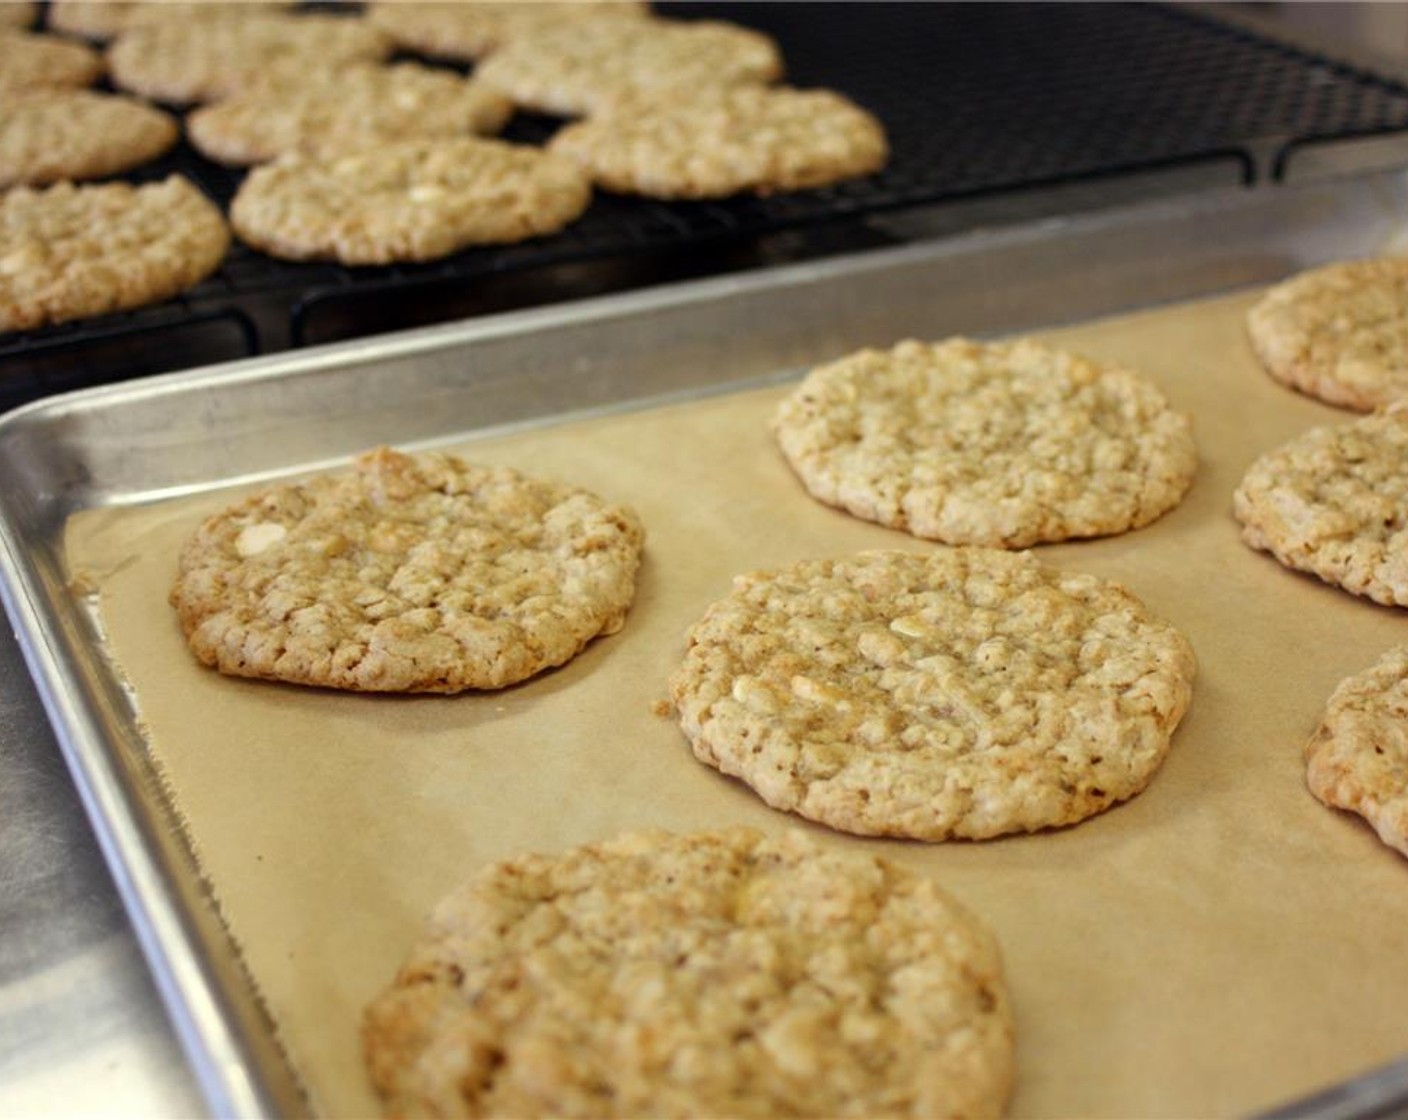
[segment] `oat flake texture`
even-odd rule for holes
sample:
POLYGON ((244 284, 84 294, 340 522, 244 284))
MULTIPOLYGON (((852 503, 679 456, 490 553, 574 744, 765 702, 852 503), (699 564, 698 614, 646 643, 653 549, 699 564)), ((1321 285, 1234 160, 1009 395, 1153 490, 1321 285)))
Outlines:
POLYGON ((876 551, 739 576, 730 595, 712 605, 689 633, 687 653, 670 682, 679 721, 697 759, 745 782, 768 804, 847 832, 938 841, 954 838, 980 839, 1078 822, 1143 790, 1163 760, 1190 699, 1196 661, 1186 639, 1117 583, 1047 567, 1029 554, 977 548, 943 548, 927 553, 876 551))
POLYGON ((228 674, 361 691, 443 692, 504 687, 569 660, 595 636, 620 630, 632 597, 644 534, 634 514, 578 488, 528 478, 508 468, 472 465, 445 454, 406 455, 383 447, 359 457, 349 469, 262 491, 207 519, 183 548, 171 601, 197 659, 228 674))
POLYGON ((837 853, 795 832, 773 837, 740 829, 699 834, 636 833, 553 856, 529 855, 488 868, 463 890, 444 900, 392 986, 370 1005, 363 1028, 370 1073, 392 1116, 726 1117, 979 1117, 1000 1115, 1013 1080, 1013 1026, 997 946, 976 920, 930 881, 864 853, 837 853))
POLYGON ((777 409, 771 426, 784 456, 813 497, 867 520, 947 543, 1021 548, 1038 543, 1115 534, 1147 524, 1179 504, 1192 482, 1198 460, 1188 418, 1170 408, 1161 391, 1136 373, 1029 342, 987 343, 955 338, 936 343, 907 340, 887 350, 867 349, 813 369, 777 409))
POLYGON ((1308 788, 1324 804, 1358 813, 1367 820, 1384 843, 1408 856, 1408 644, 1389 649, 1371 668, 1345 679, 1332 694, 1318 728, 1305 748, 1308 788))

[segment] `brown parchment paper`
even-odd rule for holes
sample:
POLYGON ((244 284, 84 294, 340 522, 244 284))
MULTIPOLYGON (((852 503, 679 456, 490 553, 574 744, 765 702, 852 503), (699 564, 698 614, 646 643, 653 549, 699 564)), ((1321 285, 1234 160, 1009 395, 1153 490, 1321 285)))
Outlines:
POLYGON ((568 666, 501 693, 403 698, 341 694, 218 677, 189 658, 166 600, 179 544, 202 516, 232 499, 231 490, 149 506, 82 513, 68 528, 70 570, 95 577, 113 658, 134 688, 151 745, 220 905, 318 1112, 341 1117, 377 1111, 360 1068, 359 1011, 392 976, 430 906, 485 862, 527 850, 555 850, 647 825, 683 830, 746 823, 768 831, 803 826, 833 844, 871 849, 931 875, 989 922, 1003 946, 1019 1029, 1015 1117, 1180 1117, 1239 1114, 1279 1103, 1408 1053, 1408 866, 1356 817, 1322 808, 1304 789, 1300 750, 1333 686, 1408 636, 1408 616, 1287 571, 1240 543, 1229 496, 1252 458, 1314 424, 1353 417, 1274 385, 1255 365, 1242 332, 1248 294, 1049 332, 1048 340, 1143 370, 1194 418, 1201 472, 1184 504, 1147 529, 1113 538, 1041 548, 1044 561, 1121 580, 1189 636, 1201 664, 1192 707, 1151 787, 1132 801, 1067 830, 980 843, 929 845, 845 837, 768 809, 744 787, 695 762, 674 722, 651 711, 682 651, 685 630, 738 572, 869 547, 930 547, 814 503, 789 473, 765 427, 779 389, 756 390, 455 445, 462 454, 580 483, 639 510, 649 533, 638 595, 624 631, 594 643, 568 666))

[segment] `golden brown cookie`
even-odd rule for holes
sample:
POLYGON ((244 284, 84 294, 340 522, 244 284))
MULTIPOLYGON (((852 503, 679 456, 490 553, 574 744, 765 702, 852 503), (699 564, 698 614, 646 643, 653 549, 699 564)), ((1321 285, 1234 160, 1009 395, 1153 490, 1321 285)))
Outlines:
POLYGON ((33 26, 38 10, 38 5, 30 0, 0 0, 0 28, 24 30, 33 26))
POLYGON ((291 6, 291 0, 51 0, 48 9, 47 24, 53 30, 104 43, 133 27, 146 24, 246 17, 277 12, 291 6))
POLYGON ((140 25, 123 32, 106 51, 112 82, 121 88, 154 100, 176 104, 206 102, 241 92, 260 80, 338 69, 354 62, 382 61, 391 51, 390 39, 362 19, 322 14, 294 15, 262 14, 238 19, 177 20, 140 25))
POLYGON ((358 458, 349 469, 263 490, 206 520, 183 548, 171 598, 194 656, 226 674, 356 691, 445 693, 504 687, 571 659, 594 637, 621 629, 632 597, 644 532, 634 514, 578 488, 532 479, 510 469, 472 465, 445 454, 402 454, 383 447, 358 458))
POLYGON ((1347 424, 1318 427, 1261 456, 1249 468, 1234 495, 1234 514, 1243 526, 1242 538, 1250 546, 1270 553, 1286 567, 1316 575, 1324 581, 1387 605, 1408 606, 1408 401, 1347 424))
POLYGON ((573 157, 587 169, 598 186, 612 191, 661 198, 718 198, 744 192, 763 194, 817 187, 879 171, 889 155, 884 129, 876 118, 839 94, 826 90, 801 90, 750 86, 634 101, 562 128, 550 141, 550 149, 573 157))
POLYGON ((369 20, 392 37, 398 47, 436 57, 465 61, 479 60, 507 42, 562 23, 604 17, 648 15, 648 4, 635 0, 446 0, 375 0, 366 9, 369 20))
POLYGON ((1268 290, 1248 314, 1249 338, 1265 370, 1275 379, 1295 389, 1332 404, 1365 411, 1408 397, 1408 258, 1396 257, 1337 263, 1298 274, 1268 290))
POLYGON ((390 66, 368 64, 269 83, 197 110, 187 116, 187 131, 192 144, 206 156, 224 164, 238 166, 265 162, 287 152, 331 153, 385 141, 498 133, 512 113, 512 104, 498 92, 452 72, 406 63, 390 66))
POLYGON ((92 85, 103 73, 102 57, 85 45, 50 35, 0 27, 0 95, 43 89, 82 88, 92 85))
POLYGON ((796 830, 774 837, 738 829, 697 834, 637 833, 552 856, 532 854, 490 867, 441 903, 393 985, 369 1006, 362 1031, 368 1068, 391 1116, 765 1117, 996 1117, 1003 1109, 1014 1075, 1013 1022, 998 947, 977 919, 930 881, 872 855, 823 847, 796 830))
POLYGON ((787 460, 813 497, 865 519, 939 541, 1017 548, 1037 543, 1114 534, 1146 525, 1178 504, 1192 483, 1197 458, 1188 418, 1172 409, 1161 391, 1136 373, 1029 342, 985 343, 957 338, 938 343, 905 341, 888 350, 867 349, 813 369, 775 413, 772 429, 787 460))
POLYGON ((474 245, 513 242, 557 231, 578 217, 590 202, 591 187, 584 173, 569 160, 532 147, 473 137, 389 143, 324 157, 292 154, 252 170, 231 204, 231 220, 240 239, 272 255, 293 259, 333 259, 353 265, 432 260, 474 245))
POLYGON ((179 124, 168 114, 133 99, 81 90, 36 91, 0 99, 0 188, 21 184, 41 185, 63 180, 83 180, 114 175, 149 162, 173 147, 180 135, 179 124))
POLYGON ((1344 680, 1331 696, 1319 726, 1305 748, 1308 787, 1315 797, 1328 806, 1355 812, 1366 819, 1385 844, 1408 856, 1408 644, 1389 649, 1372 667, 1344 680))
POLYGON ((738 576, 732 593, 712 606, 690 631, 685 659, 671 679, 671 696, 696 758, 749 785, 768 804, 847 832, 938 841, 954 838, 979 839, 1076 823, 1144 790, 1161 763, 1191 696, 1196 661, 1186 639, 1117 583, 1048 568, 1029 554, 977 548, 942 548, 926 553, 879 551, 738 576))
POLYGON ((760 32, 720 21, 681 21, 650 19, 603 19, 556 24, 508 43, 492 54, 476 71, 481 80, 500 89, 523 108, 566 116, 579 116, 602 110, 623 99, 694 93, 713 88, 774 82, 783 75, 781 52, 771 38, 760 32))
POLYGON ((123 183, 77 186, 64 181, 42 190, 19 187, 0 195, 0 330, 19 330, 136 307, 170 298, 196 284, 219 265, 229 245, 229 230, 219 209, 185 178, 172 176, 160 183, 135 186, 123 183))

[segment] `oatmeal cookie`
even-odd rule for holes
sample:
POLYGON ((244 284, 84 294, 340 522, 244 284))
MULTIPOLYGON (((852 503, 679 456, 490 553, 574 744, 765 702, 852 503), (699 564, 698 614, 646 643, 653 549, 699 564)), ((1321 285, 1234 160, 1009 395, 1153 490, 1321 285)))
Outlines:
POLYGON ((555 25, 510 42, 489 56, 476 72, 480 79, 501 89, 521 107, 550 114, 577 116, 608 109, 614 101, 668 94, 692 94, 717 87, 769 83, 782 77, 783 65, 779 49, 770 37, 751 29, 718 21, 671 21, 652 17, 647 19, 574 21, 555 25))
POLYGON ((982 838, 1076 823, 1142 791, 1158 768, 1190 700, 1196 660, 1186 639, 1117 583, 1048 568, 1029 554, 976 548, 942 548, 929 553, 874 551, 848 558, 807 561, 782 571, 749 573, 692 628, 684 661, 671 678, 671 698, 696 758, 748 784, 766 803, 844 831, 933 841, 982 838))
POLYGON ((30 0, 0 0, 0 28, 5 28, 22 30, 30 28, 33 24, 38 10, 38 5, 30 0))
POLYGON ((829 90, 802 90, 751 86, 628 103, 586 120, 568 125, 553 137, 548 147, 580 161, 599 186, 614 191, 667 199, 718 198, 747 191, 762 195, 811 188, 877 172, 889 156, 885 132, 877 119, 844 97, 829 90))
POLYGON ((1248 333, 1254 349, 1266 372, 1279 382, 1331 404, 1366 411, 1408 397, 1408 258, 1398 257, 1343 262, 1303 272, 1271 288, 1248 313, 1248 333))
POLYGON ((95 41, 105 42, 134 27, 146 24, 246 17, 253 15, 276 13, 293 5, 291 0, 161 0, 50 0, 47 22, 51 29, 95 41))
POLYGON ((432 260, 474 245, 513 242, 557 231, 579 217, 590 202, 591 187, 584 173, 568 159, 531 147, 475 137, 400 142, 323 157, 293 153, 251 171, 230 205, 233 227, 243 241, 272 255, 292 259, 334 259, 349 265, 432 260))
POLYGON ((1354 811, 1366 819, 1385 844, 1408 856, 1408 644, 1387 651, 1372 668, 1344 680, 1332 694, 1320 724, 1305 748, 1308 787, 1315 797, 1328 806, 1354 811))
POLYGON ((630 603, 644 534, 634 514, 578 488, 532 479, 507 468, 472 465, 445 454, 407 455, 382 447, 357 458, 350 469, 264 490, 207 519, 184 547, 171 600, 194 656, 224 673, 357 691, 446 693, 504 687, 570 660, 594 637, 621 629, 630 603))
POLYGON ((41 185, 63 180, 82 180, 115 175, 155 159, 172 147, 180 136, 179 124, 168 114, 133 99, 81 90, 34 91, 0 100, 0 189, 18 184, 41 185))
POLYGON ((635 833, 554 856, 530 855, 491 866, 441 903, 393 984, 369 1006, 362 1029, 368 1069, 391 1114, 454 1116, 899 1117, 995 1117, 1009 1096, 1014 1074, 1013 1021, 997 944, 977 919, 930 881, 875 856, 827 849, 795 830, 772 838, 745 828, 693 834, 635 833))
POLYGON ((447 0, 375 0, 367 8, 368 19, 392 37, 398 47, 436 57, 462 61, 477 61, 511 40, 538 33, 544 28, 585 19, 648 15, 648 4, 634 0, 447 0))
POLYGON ((215 100, 235 94, 262 80, 339 69, 351 63, 383 60, 392 50, 389 38, 364 20, 324 14, 286 15, 275 13, 236 19, 185 20, 143 24, 123 32, 106 51, 112 82, 121 88, 164 103, 185 104, 215 100))
POLYGON ((117 183, 77 186, 63 181, 44 189, 17 187, 0 196, 0 331, 24 329, 122 310, 170 298, 195 285, 219 265, 229 245, 229 230, 219 209, 185 178, 173 175, 163 182, 138 186, 117 183))
POLYGON ((937 343, 905 341, 889 350, 867 349, 814 369, 776 410, 771 427, 785 457, 812 496, 858 517, 937 541, 1019 548, 1037 543, 1114 534, 1146 525, 1178 504, 1192 483, 1198 461, 1188 418, 1170 408, 1161 391, 1135 373, 1025 341, 986 344, 959 338, 937 343))
POLYGON ((488 135, 501 131, 512 111, 512 104, 497 91, 448 71, 408 63, 391 66, 366 65, 268 83, 190 113, 186 129, 193 145, 209 158, 228 165, 239 166, 265 162, 287 152, 324 153, 342 151, 379 142, 435 136, 488 135))
POLYGON ((1350 423, 1314 428, 1254 461, 1234 494, 1234 514, 1243 527, 1242 537, 1250 547, 1269 552, 1286 567, 1316 575, 1324 581, 1386 605, 1408 606, 1408 405, 1408 401, 1350 423))
POLYGON ((85 88, 96 82, 103 72, 103 61, 99 54, 85 45, 54 36, 21 30, 0 28, 0 96, 39 89, 85 88))

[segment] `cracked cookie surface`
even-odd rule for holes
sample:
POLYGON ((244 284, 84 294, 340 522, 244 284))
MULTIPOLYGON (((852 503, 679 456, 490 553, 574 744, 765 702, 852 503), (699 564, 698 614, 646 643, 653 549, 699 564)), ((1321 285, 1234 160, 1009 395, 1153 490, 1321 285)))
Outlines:
POLYGON ((1074 823, 1140 792, 1152 778, 1191 699, 1195 660, 1187 640, 1117 583, 1048 568, 1029 554, 977 548, 941 548, 929 553, 878 551, 738 576, 731 594, 711 606, 690 632, 683 662, 671 678, 671 698, 697 759, 747 783, 767 804, 848 832, 930 840, 977 839, 1074 823))
POLYGON ((96 82, 103 72, 103 61, 99 54, 87 46, 64 38, 15 28, 0 28, 0 96, 35 89, 84 88, 96 82))
POLYGON ((1408 856, 1408 644, 1389 649, 1371 668, 1345 679, 1331 695, 1319 726, 1304 749, 1308 789, 1325 805, 1354 812, 1365 818, 1385 844, 1408 856))
POLYGON ((1233 508, 1247 545, 1270 553, 1287 568, 1314 574, 1324 581, 1386 605, 1408 606, 1408 473, 1408 406, 1407 402, 1346 424, 1317 427, 1256 459, 1234 493, 1233 508))
POLYGON ((1279 382, 1331 404, 1366 411, 1408 397, 1408 257, 1341 262, 1300 273, 1270 288, 1248 313, 1248 336, 1266 372, 1279 382))
POLYGON ((367 9, 367 19, 391 36, 400 48, 458 61, 477 61, 514 39, 533 35, 553 26, 587 19, 646 16, 650 7, 642 0, 453 0, 449 2, 421 2, 417 0, 376 0, 367 9))
POLYGON ((391 1114, 457 1116, 907 1116, 988 1117, 1000 1115, 1013 1080, 1013 1023, 997 945, 977 920, 930 881, 875 857, 828 850, 795 830, 776 837, 737 829, 695 834, 637 833, 555 855, 529 855, 494 865, 440 904, 393 986, 369 1005, 363 1034, 368 1067, 391 1114))
POLYGON ((813 369, 775 411, 771 428, 787 460, 813 497, 865 519, 945 543, 1019 548, 1038 543, 1113 534, 1146 525, 1178 504, 1192 483, 1198 459, 1188 418, 1172 409, 1159 389, 1136 373, 1029 342, 985 343, 958 338, 935 343, 906 340, 888 350, 867 349, 813 369))
POLYGON ((170 115, 134 99, 80 90, 30 92, 8 98, 0 111, 0 188, 21 184, 42 185, 65 179, 82 180, 114 175, 152 161, 174 146, 180 135, 179 125, 170 115))
POLYGON ((349 469, 262 491, 207 520, 183 548, 171 600, 194 656, 224 673, 357 691, 450 692, 505 687, 570 659, 595 636, 620 630, 632 598, 644 533, 634 514, 578 488, 532 479, 510 469, 473 465, 444 454, 407 455, 383 447, 359 457, 349 469))

